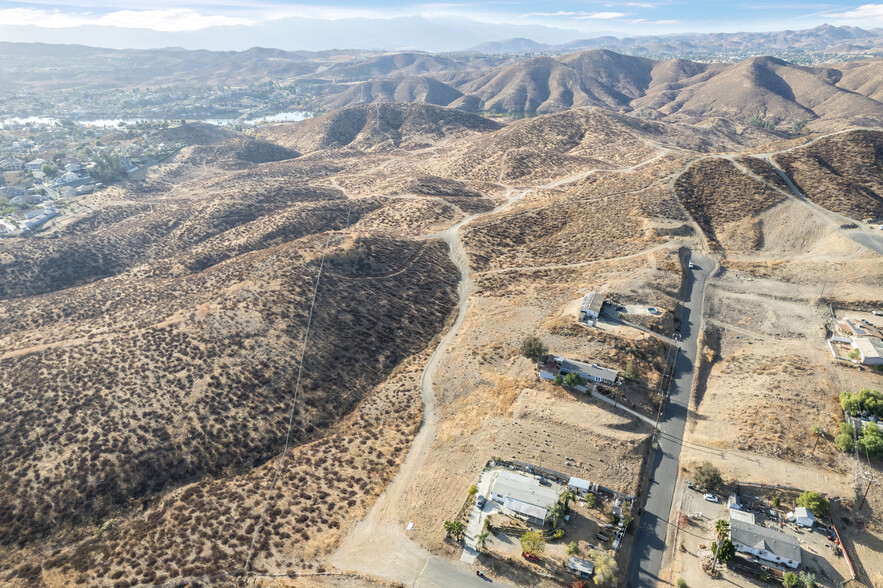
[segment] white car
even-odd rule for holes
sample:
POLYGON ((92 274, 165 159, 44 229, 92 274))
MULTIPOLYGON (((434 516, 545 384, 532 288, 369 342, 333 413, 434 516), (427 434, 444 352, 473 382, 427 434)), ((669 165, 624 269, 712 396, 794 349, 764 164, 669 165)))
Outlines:
POLYGON ((694 264, 692 261, 688 263, 688 267, 689 269, 693 269, 694 268, 694 264))
POLYGON ((876 311, 872 311, 872 314, 876 316, 883 316, 883 311, 879 310, 874 310, 876 311))
POLYGON ((719 502, 719 498, 715 495, 710 493, 706 493, 705 495, 704 493, 704 499, 707 501, 717 503, 719 502))

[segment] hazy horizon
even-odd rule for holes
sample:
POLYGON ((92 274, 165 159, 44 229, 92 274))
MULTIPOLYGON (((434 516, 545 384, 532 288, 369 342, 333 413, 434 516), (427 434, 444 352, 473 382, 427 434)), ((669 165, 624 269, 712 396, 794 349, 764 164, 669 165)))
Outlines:
POLYGON ((505 0, 497 2, 412 4, 390 0, 370 4, 345 0, 322 6, 265 0, 259 3, 196 1, 185 6, 167 1, 148 3, 129 2, 122 6, 102 0, 74 0, 59 2, 0 2, 0 40, 20 42, 73 43, 112 48, 157 48, 178 46, 190 49, 239 50, 252 46, 321 50, 335 48, 451 50, 522 36, 540 43, 556 44, 602 36, 626 37, 671 34, 761 32, 810 29, 823 24, 871 29, 883 26, 883 4, 855 4, 844 2, 758 2, 746 4, 719 2, 712 5, 694 0, 555 2, 531 4, 505 0))

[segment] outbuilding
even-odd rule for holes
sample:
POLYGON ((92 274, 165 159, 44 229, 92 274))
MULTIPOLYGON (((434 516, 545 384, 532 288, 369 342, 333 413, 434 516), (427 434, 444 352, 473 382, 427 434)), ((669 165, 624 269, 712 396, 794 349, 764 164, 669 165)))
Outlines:
POLYGON ((855 348, 859 353, 861 363, 865 365, 883 365, 883 339, 872 337, 867 337, 863 338, 855 338, 854 343, 855 348))
POLYGON ((799 526, 811 528, 815 522, 815 516, 813 512, 805 507, 797 507, 793 512, 789 513, 787 520, 794 522, 799 526))
POLYGON ((599 293, 595 293, 593 292, 585 295, 579 307, 578 314, 578 320, 581 322, 593 322, 599 318, 604 302, 604 296, 599 293))
POLYGON ((590 579, 594 572, 594 562, 573 556, 571 556, 568 561, 566 566, 568 570, 576 574, 580 577, 586 579, 590 579))

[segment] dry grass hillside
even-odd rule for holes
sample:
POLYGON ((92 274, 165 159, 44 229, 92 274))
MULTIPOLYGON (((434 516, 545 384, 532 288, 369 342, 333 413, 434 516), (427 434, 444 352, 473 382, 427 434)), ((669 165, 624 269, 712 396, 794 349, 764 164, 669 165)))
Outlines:
POLYGON ((279 125, 274 128, 262 129, 261 134, 267 139, 303 153, 321 150, 347 148, 365 151, 382 151, 397 148, 411 149, 430 146, 444 138, 465 136, 477 133, 492 131, 500 128, 499 123, 468 113, 424 104, 397 105, 387 104, 376 104, 349 108, 318 118, 308 120, 298 125, 279 125))
MULTIPOLYGON (((825 355, 823 298, 845 305, 881 299, 880 257, 854 241, 826 211, 791 194, 767 156, 822 207, 861 211, 861 195, 878 195, 878 132, 855 131, 814 140, 769 143, 778 136, 719 117, 696 125, 667 123, 596 108, 576 109, 503 124, 455 109, 410 103, 353 107, 299 123, 263 127, 247 137, 188 127, 167 138, 188 144, 179 155, 135 180, 84 196, 43 233, 0 241, 0 446, 8 449, 0 465, 0 583, 16 586, 130 586, 204 581, 205 576, 242 570, 254 539, 251 571, 270 574, 331 569, 352 530, 367 520, 383 549, 408 558, 415 542, 433 554, 452 556, 440 523, 455 516, 483 464, 494 455, 535 462, 627 492, 637 492, 650 447, 648 426, 598 400, 541 382, 518 348, 528 335, 541 336, 551 352, 624 370, 631 361, 638 371, 632 407, 652 415, 649 399, 660 380, 669 346, 656 335, 678 330, 688 251, 711 246, 723 269, 709 282, 701 379, 691 411, 691 446, 767 459, 807 460, 804 434, 815 421, 835 427, 835 371, 825 355), (574 324, 574 303, 593 290, 615 297, 651 332, 613 323, 596 328, 574 324), (312 326, 301 373, 299 360, 312 307, 312 326), (470 287, 457 289, 465 262, 470 270, 470 287), (465 294, 462 321, 455 322, 458 294, 465 294), (319 267, 323 271, 314 307, 311 303, 319 267), (389 485, 400 470, 409 484, 389 485), (289 418, 293 424, 289 450, 284 452, 289 418), (414 438, 420 451, 404 462, 414 438), (640 314, 652 304, 661 315, 640 314), (421 403, 421 389, 436 401, 421 403)), ((669 72, 644 59, 642 74, 617 79, 618 57, 592 54, 572 64, 606 71, 596 82, 630 96, 648 88, 713 77, 723 66, 676 65, 669 72)), ((828 473, 843 470, 843 459, 828 445, 811 462, 828 473)))
POLYGON ((871 217, 883 217, 883 131, 852 131, 823 139, 809 146, 800 148, 775 156, 775 161, 784 169, 807 198, 825 208, 859 220, 871 217))

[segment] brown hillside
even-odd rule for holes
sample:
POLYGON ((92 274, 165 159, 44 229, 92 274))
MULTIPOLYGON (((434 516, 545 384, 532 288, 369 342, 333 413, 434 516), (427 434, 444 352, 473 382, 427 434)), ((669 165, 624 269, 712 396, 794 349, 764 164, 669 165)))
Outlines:
POLYGON ((883 217, 883 131, 853 131, 825 138, 807 147, 800 148, 775 156, 775 160, 786 172, 807 198, 824 207, 856 219, 872 217, 883 217))
POLYGON ((447 109, 426 104, 375 104, 349 108, 320 117, 288 125, 279 125, 262 131, 270 140, 303 153, 321 150, 346 148, 367 151, 381 151, 396 148, 412 149, 426 146, 443 138, 464 136, 496 130, 500 124, 485 118, 457 110, 447 109))
POLYGON ((325 110, 331 110, 364 104, 380 102, 421 103, 446 106, 463 96, 461 92, 441 82, 428 77, 414 76, 409 76, 403 78, 388 80, 376 80, 360 83, 352 86, 347 90, 339 94, 335 94, 322 103, 325 110))

